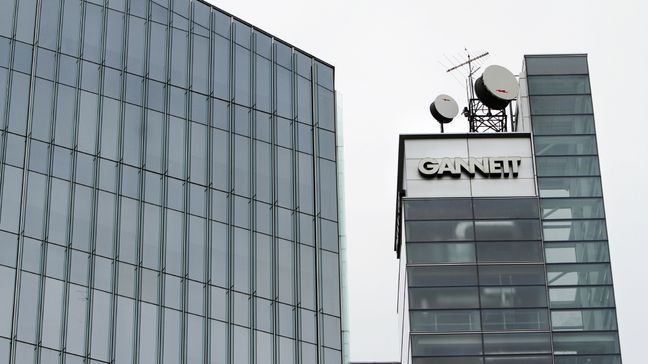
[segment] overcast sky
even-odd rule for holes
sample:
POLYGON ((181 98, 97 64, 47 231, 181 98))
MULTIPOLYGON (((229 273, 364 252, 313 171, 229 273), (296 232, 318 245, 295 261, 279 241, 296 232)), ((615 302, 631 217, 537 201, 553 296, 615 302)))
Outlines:
MULTIPOLYGON (((464 86, 444 70, 464 58, 464 46, 475 55, 486 51, 491 52, 486 64, 499 64, 519 73, 524 54, 564 53, 588 53, 613 271, 618 311, 622 353, 625 364, 645 363, 648 317, 648 211, 648 114, 645 110, 648 94, 648 1, 497 1, 468 1, 292 0, 257 1, 235 0, 210 0, 217 6, 336 66, 336 89, 342 97, 345 151, 347 233, 349 246, 349 290, 352 361, 399 359, 399 332, 397 328, 396 298, 398 263, 392 249, 395 205, 398 134, 403 133, 429 133, 439 131, 428 110, 429 103, 440 93, 451 94, 465 107, 464 86)), ((460 116, 445 131, 467 132, 467 122, 460 116)))

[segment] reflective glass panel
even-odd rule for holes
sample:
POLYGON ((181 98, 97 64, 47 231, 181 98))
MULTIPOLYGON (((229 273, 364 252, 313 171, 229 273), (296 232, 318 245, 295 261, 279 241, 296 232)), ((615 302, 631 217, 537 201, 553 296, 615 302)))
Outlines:
POLYGON ((562 56, 525 56, 526 70, 528 75, 565 74, 587 74, 588 72, 587 57, 583 55, 566 55, 562 56))
POLYGON ((412 356, 446 356, 469 355, 478 355, 482 354, 482 340, 481 335, 411 335, 412 356))
POLYGON ((587 333, 554 333, 553 337, 555 354, 618 354, 620 349, 618 336, 616 332, 597 333, 591 332, 587 333))
POLYGON ((529 91, 529 95, 538 95, 567 94, 586 94, 590 93, 589 79, 588 75, 557 75, 555 76, 531 76, 527 78, 529 91))
POLYGON ((609 260, 608 246, 607 242, 563 242, 559 243, 545 243, 545 254, 547 263, 576 263, 599 262, 608 262, 609 260))
POLYGON ((602 196, 602 191, 600 179, 599 177, 576 177, 572 178, 538 178, 538 186, 540 194, 540 197, 597 197, 602 196))
POLYGON ((410 287, 459 286, 470 286, 477 285, 477 271, 476 266, 427 266, 425 267, 408 267, 408 283, 410 287))
POLYGON ((526 330, 549 330, 549 317, 547 309, 500 309, 498 310, 481 310, 483 330, 488 331, 503 331, 526 330))
POLYGON ((549 286, 587 285, 602 285, 611 284, 612 282, 611 272, 609 264, 565 264, 553 265, 547 265, 547 274, 549 286))
POLYGON ((603 218, 605 217, 604 213, 603 200, 599 198, 579 199, 543 199, 541 202, 543 214, 543 220, 570 219, 580 219, 603 218))
POLYGON ((408 242, 427 241, 451 241, 474 240, 474 227, 472 221, 406 221, 405 225, 406 233, 406 238, 408 242))
POLYGON ((617 330, 617 323, 615 310, 611 309, 607 309, 605 310, 579 310, 559 311, 555 310, 551 312, 552 325, 553 331, 587 331, 610 330, 617 330))
POLYGON ((409 288, 409 303, 410 309, 436 309, 479 308, 479 299, 476 287, 454 287, 450 288, 409 288))
POLYGON ((598 153, 596 139, 594 135, 589 136, 538 136, 534 138, 535 148, 535 153, 539 156, 562 155, 590 155, 598 153))
POLYGON ((545 241, 560 241, 599 240, 607 240, 607 232, 605 222, 605 220, 567 220, 565 221, 547 221, 543 222, 543 233, 545 241))
POLYGON ((475 243, 407 243, 406 250, 407 264, 444 263, 468 263, 476 261, 475 250, 475 243))
POLYGON ((552 309, 563 308, 614 307, 615 304, 613 290, 611 286, 603 286, 599 287, 580 287, 558 288, 551 288, 549 291, 549 295, 552 309))
POLYGON ((594 119, 593 115, 561 115, 543 116, 537 115, 532 118, 533 135, 559 135, 582 134, 594 134, 594 119))
POLYGON ((420 220, 443 219, 471 219, 473 215, 472 208, 472 204, 470 199, 435 199, 429 200, 413 199, 413 200, 403 200, 403 208, 406 220, 420 220))
POLYGON ((484 334, 484 350, 485 354, 524 354, 547 353, 551 352, 551 341, 549 333, 517 333, 513 334, 484 334))
POLYGON ((479 311, 475 310, 448 310, 444 311, 410 311, 410 327, 412 332, 444 332, 467 331, 479 331, 481 328, 479 311))
POLYGON ((529 307, 547 307, 546 296, 546 290, 544 286, 510 286, 508 287, 484 287, 480 288, 480 298, 482 307, 489 308, 529 307))

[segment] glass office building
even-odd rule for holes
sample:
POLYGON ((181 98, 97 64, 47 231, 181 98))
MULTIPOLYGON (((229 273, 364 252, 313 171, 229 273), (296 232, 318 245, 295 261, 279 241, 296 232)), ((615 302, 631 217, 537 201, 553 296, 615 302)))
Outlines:
POLYGON ((0 0, 0 363, 283 363, 340 363, 342 359, 338 227, 334 70, 331 66, 203 2, 186 0, 0 0))
POLYGON ((526 56, 520 79, 521 92, 518 101, 518 118, 512 132, 469 134, 403 135, 400 140, 396 235, 395 249, 401 262, 399 301, 403 335, 401 360, 403 364, 621 364, 614 298, 586 55, 526 56), (470 162, 490 158, 490 173, 466 173, 457 165, 457 175, 425 176, 419 169, 431 159, 470 162), (493 160, 509 157, 520 159, 517 175, 501 167, 494 177, 493 160))

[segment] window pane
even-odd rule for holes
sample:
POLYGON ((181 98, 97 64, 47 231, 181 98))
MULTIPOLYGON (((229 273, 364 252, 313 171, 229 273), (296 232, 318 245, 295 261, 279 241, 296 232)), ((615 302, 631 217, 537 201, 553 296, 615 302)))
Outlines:
POLYGON ((549 291, 549 295, 552 309, 561 308, 613 307, 615 303, 614 300, 613 289, 609 286, 605 286, 603 287, 584 287, 562 288, 551 288, 549 291))
POLYGON ((594 134, 595 130, 594 125, 594 119, 593 115, 556 115, 552 116, 534 116, 532 120, 532 124, 534 135, 558 135, 581 134, 594 134))
POLYGON ((608 333, 555 333, 553 336, 555 354, 612 354, 619 353, 619 342, 617 333, 612 332, 608 333))
POLYGON ((450 310, 446 311, 410 311, 410 326, 412 332, 444 332, 467 331, 479 331, 481 328, 479 311, 473 310, 450 310))
POLYGON ((543 228, 545 241, 582 240, 607 240, 607 233, 605 224, 605 220, 579 220, 571 221, 547 221, 543 222, 543 228))
POLYGON ((476 266, 430 266, 426 267, 407 267, 409 287, 424 287, 447 286, 472 286, 477 285, 477 270, 476 266))
POLYGON ((534 219, 535 220, 504 220, 482 221, 475 221, 475 238, 478 240, 495 240, 499 241, 504 240, 537 240, 541 238, 539 221, 534 219))
POLYGON ((412 356, 445 356, 468 355, 478 355, 482 354, 482 342, 481 335, 411 335, 412 356))
POLYGON ((593 136, 548 136, 542 137, 538 136, 534 138, 535 150, 537 155, 541 156, 546 155, 582 155, 597 154, 598 150, 597 149, 596 138, 593 136))
POLYGON ((551 352, 551 343, 550 334, 546 333, 517 333, 513 334, 484 334, 484 350, 485 354, 523 354, 546 353, 551 352))
POLYGON ((586 94, 590 93, 589 77, 586 75, 575 75, 557 76, 531 76, 527 78, 529 91, 529 95, 558 94, 586 94))
POLYGON ((481 266, 479 269, 479 281, 480 285, 496 285, 500 286, 507 285, 545 285, 545 273, 543 265, 497 265, 495 266, 481 266))
POLYGON ((276 70, 276 94, 277 114, 286 118, 292 118, 292 103, 293 99, 292 94, 292 86, 291 81, 292 75, 291 71, 277 65, 276 70))
POLYGON ((63 27, 61 35, 61 51, 71 55, 76 55, 79 49, 80 35, 81 2, 78 0, 64 0, 64 14, 62 24, 63 27))
POLYGON ((599 262, 609 262, 608 244, 604 242, 562 242, 560 243, 545 243, 545 254, 547 263, 576 263, 599 262))
POLYGON ((11 97, 11 102, 9 108, 9 130, 21 134, 25 134, 28 110, 29 90, 29 76, 18 72, 12 72, 12 84, 10 93, 11 97))
POLYGON ((475 252, 475 243, 447 243, 443 244, 439 243, 432 244, 426 243, 407 243, 406 247, 407 263, 412 264, 439 263, 468 263, 476 261, 475 252))
POLYGON ((529 241, 527 242, 506 242, 502 243, 496 242, 477 243, 477 260, 480 262, 542 262, 543 258, 542 245, 540 241, 529 241))
POLYGON ((476 219, 491 219, 506 218, 538 218, 538 200, 534 198, 509 198, 507 199, 474 199, 473 202, 474 215, 476 219))
POLYGON ((320 212, 323 218, 325 218, 336 221, 337 219, 337 170, 334 162, 324 159, 318 158, 319 165, 320 179, 319 183, 321 199, 321 210, 320 212))
POLYGON ((559 311, 552 311, 551 315, 552 321, 552 327, 554 331, 587 331, 610 330, 617 330, 617 323, 615 310, 611 309, 612 310, 581 310, 559 311))
POLYGON ((321 293, 323 300, 322 306, 325 313, 327 313, 338 316, 340 315, 340 296, 339 298, 340 286, 339 259, 337 254, 326 251, 322 251, 321 255, 322 257, 322 289, 321 293))
POLYGON ((525 307, 547 307, 546 296, 546 288, 543 286, 519 286, 515 287, 484 287, 480 289, 481 307, 492 308, 525 307))
POLYGON ((474 240, 474 230, 473 221, 406 221, 406 238, 408 242, 431 241, 455 241, 474 240))
POLYGON ((406 220, 421 220, 444 219, 470 219, 473 217, 472 204, 470 199, 438 199, 426 200, 417 199, 413 200, 403 200, 403 208, 406 220))
POLYGON ((171 82, 175 85, 182 87, 186 86, 187 72, 188 74, 187 65, 187 48, 188 39, 187 32, 172 27, 172 44, 171 67, 171 82))
POLYGON ((559 265, 547 265, 547 274, 549 286, 580 285, 604 285, 613 283, 609 264, 564 264, 559 265))
POLYGON ((503 310, 481 310, 483 331, 502 331, 525 330, 549 330, 549 324, 548 309, 507 309, 503 310))
POLYGON ((0 311, 0 335, 8 338, 11 334, 13 307, 15 276, 15 270, 0 265, 0 287, 3 293, 0 297, 0 306, 6 308, 0 311))
POLYGON ((157 312, 158 308, 154 305, 148 304, 143 302, 140 303, 141 307, 140 329, 139 334, 140 338, 139 357, 139 362, 143 364, 156 364, 157 348, 157 332, 158 328, 157 317, 158 313, 157 312))
POLYGON ((43 310, 43 315, 46 319, 43 320, 42 333, 42 339, 43 345, 54 348, 58 348, 60 340, 61 330, 61 319, 64 299, 63 294, 63 282, 55 279, 46 278, 45 286, 43 310))
POLYGON ((68 311, 75 314, 68 315, 67 326, 67 343, 66 347, 67 351, 77 354, 82 355, 84 351, 86 318, 86 311, 88 299, 88 288, 72 284, 69 289, 68 311))
POLYGON ((453 287, 449 288, 409 288, 409 303, 410 309, 428 309, 475 308, 479 307, 479 299, 476 287, 453 287))
POLYGON ((526 67, 528 75, 543 74, 588 74, 587 57, 585 56, 573 55, 566 55, 564 56, 531 56, 525 57, 526 67))
POLYGON ((540 194, 540 197, 598 197, 602 196, 602 190, 600 180, 598 177, 578 177, 574 178, 538 178, 538 186, 540 194))
POLYGON ((103 11, 102 7, 87 3, 85 11, 85 20, 83 54, 83 58, 90 60, 96 63, 100 63, 101 47, 101 39, 103 27, 103 11))
POLYGON ((621 364, 621 360, 620 356, 616 355, 597 355, 595 356, 555 356, 555 364, 621 364))
POLYGON ((593 111, 591 95, 562 95, 560 96, 534 96, 530 97, 530 105, 532 115, 544 115, 567 114, 591 114, 593 111))
POLYGON ((275 174, 278 181, 277 184, 277 199, 279 204, 284 207, 292 208, 293 202, 292 196, 293 190, 293 183, 294 179, 293 174, 292 151, 288 149, 279 147, 275 147, 276 153, 276 167, 275 174))
POLYGON ((334 93, 322 87, 317 87, 318 97, 318 126, 330 130, 334 130, 334 121, 335 117, 334 112, 334 93))
POLYGON ((543 219, 548 220, 563 219, 604 218, 604 211, 602 199, 543 199, 541 203, 543 212, 543 219))
POLYGON ((486 357, 484 364, 515 364, 519 363, 530 364, 553 364, 552 357, 544 355, 540 356, 532 355, 534 356, 519 356, 504 356, 486 357))
POLYGON ((412 364, 483 364, 483 357, 432 357, 430 358, 420 357, 418 358, 413 358, 412 364))

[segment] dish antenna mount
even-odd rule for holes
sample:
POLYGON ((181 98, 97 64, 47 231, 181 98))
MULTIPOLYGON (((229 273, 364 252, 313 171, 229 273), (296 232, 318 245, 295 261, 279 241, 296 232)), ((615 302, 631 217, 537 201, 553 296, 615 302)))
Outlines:
POLYGON ((466 85, 468 106, 464 108, 462 114, 468 119, 470 132, 507 132, 508 115, 514 115, 512 103, 517 97, 519 89, 518 83, 513 74, 504 67, 493 65, 486 68, 481 76, 474 82, 474 75, 481 68, 473 66, 473 62, 490 55, 486 52, 473 58, 468 52, 467 61, 450 68, 445 72, 451 72, 467 65, 468 71, 466 85), (507 116, 507 107, 510 111, 507 116))

